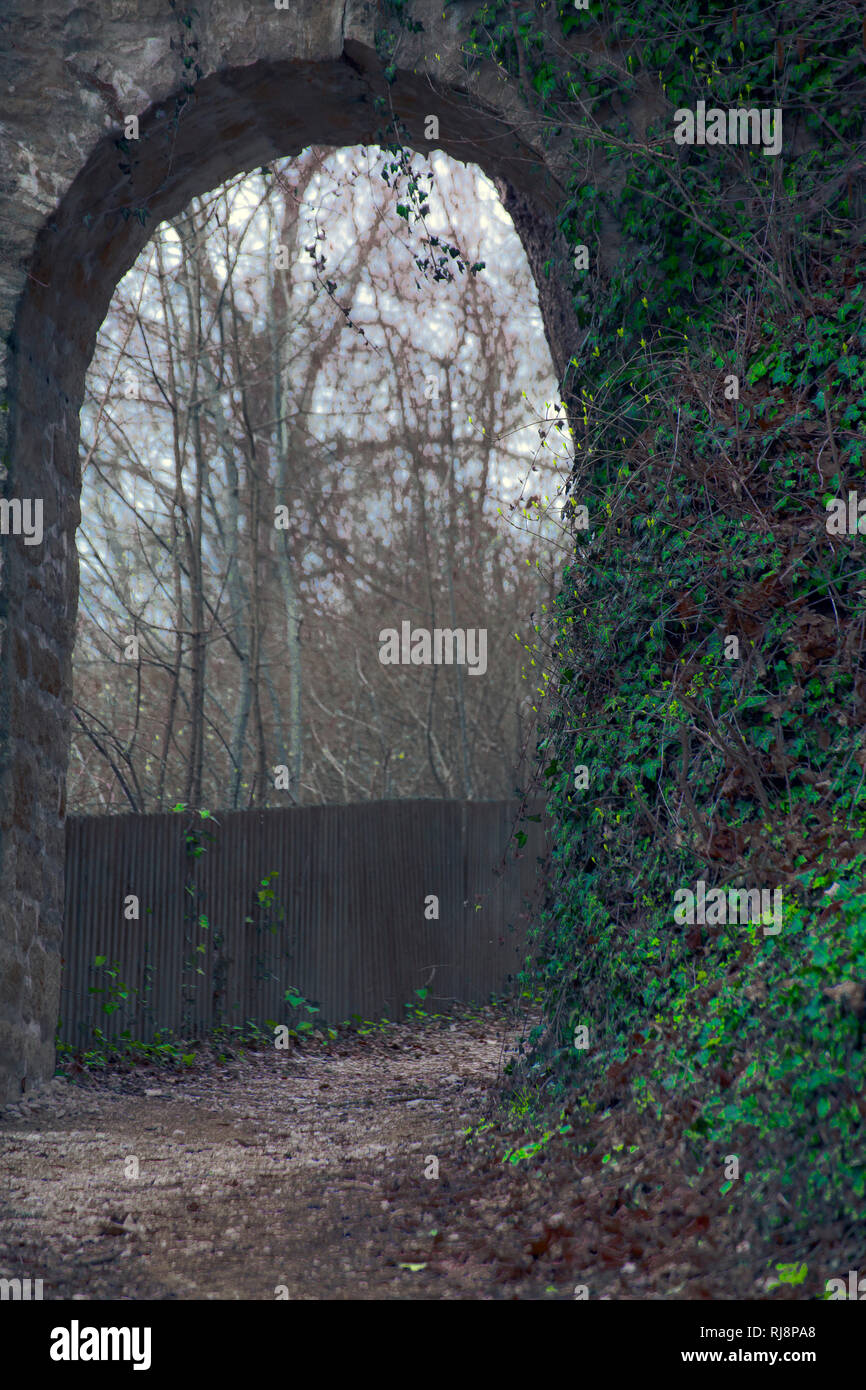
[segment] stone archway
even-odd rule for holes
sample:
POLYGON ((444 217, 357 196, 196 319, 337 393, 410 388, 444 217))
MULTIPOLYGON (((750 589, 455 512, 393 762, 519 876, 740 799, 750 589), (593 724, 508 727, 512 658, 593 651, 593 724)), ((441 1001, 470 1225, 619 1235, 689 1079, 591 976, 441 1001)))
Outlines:
POLYGON ((561 188, 551 151, 543 152, 536 117, 495 68, 480 68, 470 78, 461 60, 457 4, 442 14, 440 0, 415 6, 423 31, 402 32, 395 81, 386 83, 376 35, 394 27, 394 7, 368 0, 295 0, 286 11, 265 0, 204 0, 184 15, 184 0, 131 0, 107 17, 69 0, 33 19, 27 0, 14 0, 5 20, 15 71, 3 148, 6 235, 0 249, 0 317, 6 342, 3 441, 7 499, 43 499, 42 542, 11 534, 0 538, 0 1104, 52 1074, 60 979, 65 795, 71 664, 78 586, 75 532, 79 519, 78 413, 95 338, 118 280, 131 266, 155 225, 231 175, 315 144, 375 144, 392 110, 400 117, 406 143, 476 163, 496 181, 530 259, 555 370, 561 378, 577 343, 564 248, 555 241, 553 214, 561 188), (124 119, 139 118, 139 139, 121 146, 124 119), (439 139, 423 139, 427 116, 439 117, 439 139), (562 273, 546 276, 541 267, 553 255, 562 273))

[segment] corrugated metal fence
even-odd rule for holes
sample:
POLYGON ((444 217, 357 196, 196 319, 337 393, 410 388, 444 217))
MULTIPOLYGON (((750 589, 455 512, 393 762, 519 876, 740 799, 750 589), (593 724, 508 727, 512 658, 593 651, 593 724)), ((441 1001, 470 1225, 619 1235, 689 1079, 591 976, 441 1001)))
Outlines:
POLYGON ((321 1008, 316 1020, 399 1018, 419 987, 430 991, 425 1007, 441 1009, 451 1000, 482 1000, 507 988, 526 958, 529 903, 536 893, 545 834, 541 823, 517 819, 520 803, 423 800, 224 813, 205 819, 185 813, 138 816, 71 818, 67 821, 67 866, 60 1037, 78 1045, 90 1039, 94 1025, 110 1036, 128 1027, 134 1037, 149 1039, 157 1027, 193 1037, 213 1023, 298 1022, 309 1016, 284 1002, 291 987, 321 1008), (425 918, 426 899, 438 897, 439 920, 425 918), (518 852, 512 837, 517 827, 528 837, 518 852))

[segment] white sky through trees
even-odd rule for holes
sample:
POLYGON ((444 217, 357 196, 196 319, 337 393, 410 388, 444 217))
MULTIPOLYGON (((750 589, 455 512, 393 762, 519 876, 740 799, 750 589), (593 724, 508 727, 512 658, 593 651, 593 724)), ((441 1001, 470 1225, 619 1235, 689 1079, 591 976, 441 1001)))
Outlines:
POLYGON ((410 227, 395 209, 406 197, 383 181, 381 150, 317 149, 232 180, 159 229, 115 292, 91 365, 81 422, 83 474, 80 617, 74 669, 79 716, 71 769, 73 810, 132 809, 117 777, 125 762, 137 810, 161 809, 193 786, 209 805, 282 804, 265 771, 289 757, 300 769, 292 801, 352 800, 385 795, 510 795, 538 693, 524 669, 540 607, 553 599, 560 538, 555 498, 568 473, 567 432, 539 431, 558 403, 534 285, 520 242, 493 186, 479 170, 438 154, 411 162, 429 210, 410 227), (484 681, 385 668, 378 663, 378 630, 401 621, 486 628, 493 659, 484 681), (453 266, 451 282, 425 277, 414 263, 428 235, 457 246, 467 265, 485 263, 476 277, 453 266), (142 666, 122 660, 122 636, 140 633, 142 666), (274 535, 274 505, 289 507, 289 533, 274 535), (202 764, 189 784, 189 758, 202 764))

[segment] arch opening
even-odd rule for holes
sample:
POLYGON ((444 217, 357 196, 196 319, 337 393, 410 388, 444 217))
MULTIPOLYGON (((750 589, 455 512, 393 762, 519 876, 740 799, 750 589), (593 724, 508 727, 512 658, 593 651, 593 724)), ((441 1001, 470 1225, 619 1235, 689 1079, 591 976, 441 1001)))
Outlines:
POLYGON ((100 142, 37 237, 9 343, 7 496, 43 502, 43 536, 37 548, 18 535, 7 538, 1 615, 5 627, 3 701, 0 711, 0 772, 5 810, 0 843, 0 867, 6 891, 0 909, 0 940, 6 984, 5 1018, 0 1023, 0 1092, 13 1097, 51 1073, 59 993, 71 657, 78 592, 78 569, 74 537, 80 518, 79 414, 87 366, 113 291, 158 223, 177 215, 193 197, 211 190, 234 174, 317 145, 374 144, 382 135, 391 98, 399 115, 401 143, 424 154, 437 147, 459 160, 476 164, 494 180, 528 256, 555 371, 561 380, 567 361, 571 311, 559 282, 543 270, 556 239, 553 222, 555 179, 503 115, 481 110, 461 89, 434 89, 426 78, 404 70, 390 90, 380 82, 378 57, 360 44, 346 44, 343 58, 334 61, 264 60, 201 78, 192 101, 184 92, 151 104, 140 120, 138 142, 123 142, 115 131, 100 142), (427 140, 422 133, 429 116, 438 118, 441 138, 427 140))

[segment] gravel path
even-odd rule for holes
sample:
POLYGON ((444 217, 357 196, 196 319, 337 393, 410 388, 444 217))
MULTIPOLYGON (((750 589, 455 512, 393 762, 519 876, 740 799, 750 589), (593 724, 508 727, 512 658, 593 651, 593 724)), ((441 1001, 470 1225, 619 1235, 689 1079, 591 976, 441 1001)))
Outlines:
POLYGON ((43 1094, 3 1112, 0 1121, 0 1277, 44 1279, 44 1299, 268 1299, 485 1297, 483 1290, 447 1255, 461 1237, 442 1228, 442 1200, 460 1163, 463 1132, 481 1119, 512 1039, 502 1017, 492 1011, 442 1028, 407 1028, 337 1042, 331 1051, 246 1053, 226 1066, 202 1060, 182 1075, 149 1069, 87 1078, 75 1085, 56 1079, 43 1094), (440 1256, 436 1272, 426 1262, 433 1246, 440 1256))

